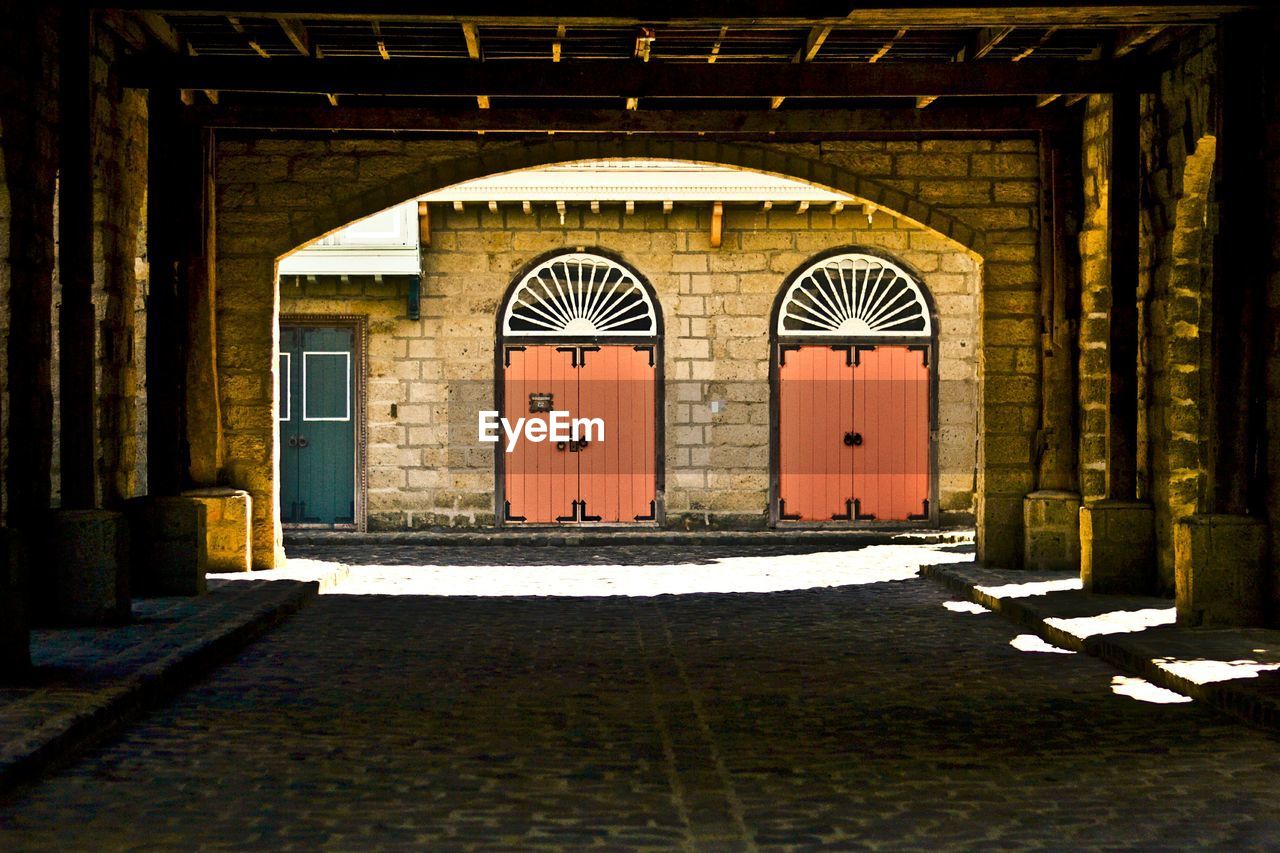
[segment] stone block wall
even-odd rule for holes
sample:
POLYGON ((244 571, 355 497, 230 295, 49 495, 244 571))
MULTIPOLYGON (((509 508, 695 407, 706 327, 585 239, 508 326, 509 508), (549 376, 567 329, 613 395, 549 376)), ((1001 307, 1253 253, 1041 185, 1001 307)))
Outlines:
MULTIPOLYGON (((112 14, 110 27, 99 20, 94 29, 93 53, 90 59, 93 119, 91 139, 93 166, 93 297, 97 335, 95 358, 95 493, 97 504, 114 508, 147 491, 146 460, 145 305, 148 271, 146 253, 147 107, 145 91, 124 88, 118 79, 117 62, 128 50, 119 31, 131 29, 134 44, 146 39, 131 19, 112 14)), ((53 398, 51 418, 51 501, 60 504, 59 432, 60 428, 58 318, 62 294, 55 265, 50 310, 51 339, 50 386, 53 398)), ((53 234, 56 261, 57 234, 53 234)), ((58 201, 53 199, 55 220, 58 201)))
MULTIPOLYGON (((1173 530, 1177 521, 1195 512, 1206 488, 1212 390, 1209 358, 1214 216, 1211 195, 1216 148, 1213 86, 1216 64, 1212 34, 1207 34, 1185 50, 1180 60, 1162 76, 1158 93, 1142 96, 1142 199, 1139 284, 1139 395, 1138 478, 1139 498, 1153 502, 1159 589, 1171 594, 1174 587, 1173 530)), ((1079 381, 1081 491, 1086 501, 1106 495, 1108 359, 1107 347, 1111 281, 1109 243, 1110 97, 1090 97, 1083 130, 1084 221, 1080 239, 1082 270, 1079 381)))
POLYGON ((1145 464, 1149 472, 1147 497, 1154 504, 1159 586, 1164 593, 1174 592, 1174 531, 1178 521, 1206 508, 1213 395, 1211 365, 1211 303, 1216 213, 1212 202, 1215 160, 1217 155, 1215 97, 1216 53, 1212 34, 1205 34, 1161 80, 1159 92, 1143 99, 1143 178, 1147 200, 1140 256, 1147 271, 1142 328, 1146 377, 1145 464))
POLYGON ((406 284, 363 277, 285 280, 280 287, 282 314, 362 314, 369 317, 368 414, 369 514, 372 529, 493 524, 494 448, 476 441, 476 411, 493 407, 495 323, 501 300, 516 273, 535 257, 554 250, 596 247, 616 253, 648 279, 657 293, 665 321, 666 518, 673 526, 762 525, 767 521, 770 434, 769 321, 773 303, 787 276, 821 251, 855 245, 889 253, 919 274, 933 295, 939 313, 939 487, 943 523, 972 523, 976 461, 980 266, 974 258, 934 232, 879 211, 870 222, 861 210, 795 212, 794 208, 761 212, 757 206, 726 208, 722 247, 710 248, 710 205, 679 205, 667 216, 658 204, 638 205, 634 216, 607 202, 597 215, 584 206, 569 206, 563 225, 549 203, 525 215, 518 205, 503 205, 496 214, 476 206, 459 213, 444 205, 432 206, 432 244, 423 254, 422 320, 405 320, 406 284), (726 404, 713 414, 712 400, 726 404))
POLYGON ((1082 185, 1084 194, 1083 220, 1080 232, 1081 294, 1078 383, 1079 387, 1079 480, 1082 496, 1086 501, 1100 499, 1106 494, 1109 364, 1107 352, 1109 329, 1111 259, 1109 222, 1111 102, 1110 96, 1091 96, 1087 102, 1083 131, 1082 185))
POLYGON ((588 140, 342 140, 298 139, 224 140, 219 144, 217 173, 219 369, 227 447, 226 479, 254 493, 256 550, 268 555, 255 565, 270 565, 281 541, 275 514, 273 379, 275 343, 274 259, 349 222, 420 194, 482 175, 572 160, 658 157, 716 163, 781 174, 844 191, 919 223, 972 252, 982 263, 983 286, 979 296, 979 451, 977 512, 980 550, 993 564, 1017 566, 1022 558, 1022 497, 1035 487, 1031 444, 1039 414, 1038 234, 1039 158, 1035 141, 1025 139, 854 140, 803 145, 714 143, 633 137, 601 137, 588 140))

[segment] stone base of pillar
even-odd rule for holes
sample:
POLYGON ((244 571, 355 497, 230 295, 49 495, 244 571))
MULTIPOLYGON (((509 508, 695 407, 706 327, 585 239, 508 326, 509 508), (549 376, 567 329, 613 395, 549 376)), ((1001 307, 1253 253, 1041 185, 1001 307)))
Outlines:
POLYGON ((1085 504, 1079 511, 1080 524, 1081 576, 1085 591, 1108 594, 1153 594, 1155 587, 1157 572, 1153 506, 1147 502, 1120 500, 1103 500, 1085 504))
POLYGON ((247 571, 251 570, 251 543, 252 499, 249 492, 230 488, 206 488, 186 491, 182 496, 200 501, 206 507, 208 571, 216 573, 247 571))
POLYGON ((1174 533, 1177 623, 1187 626, 1259 626, 1265 623, 1265 565, 1267 535, 1266 526, 1258 519, 1245 516, 1202 514, 1182 519, 1176 523, 1174 533))
POLYGON ((1080 514, 1081 498, 1078 493, 1064 491, 1044 490, 1027 494, 1023 504, 1024 526, 1024 568, 1031 570, 1046 570, 1078 572, 1080 567, 1080 514))
POLYGON ((18 531, 5 528, 0 530, 0 676, 19 674, 29 670, 30 664, 29 563, 25 537, 18 531))
POLYGON ((101 510, 57 510, 50 513, 44 534, 42 570, 34 580, 35 597, 34 602, 35 615, 42 621, 57 624, 91 625, 127 623, 131 617, 130 582, 130 552, 127 522, 123 513, 101 510))
POLYGON ((158 496, 141 498, 130 502, 129 511, 131 535, 133 544, 133 581, 135 594, 160 596, 175 595, 200 595, 206 591, 207 543, 206 508, 200 501, 186 497, 158 496))

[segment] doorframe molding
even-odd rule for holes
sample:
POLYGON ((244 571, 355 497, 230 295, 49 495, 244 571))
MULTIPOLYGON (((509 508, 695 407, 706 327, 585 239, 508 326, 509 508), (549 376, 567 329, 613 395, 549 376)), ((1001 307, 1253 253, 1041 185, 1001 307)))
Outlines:
POLYGON ((503 441, 494 445, 494 511, 495 527, 548 528, 610 527, 615 528, 663 527, 665 522, 665 449, 666 398, 665 375, 665 328, 662 306, 655 289, 648 279, 616 252, 596 246, 582 247, 562 247, 541 253, 516 271, 498 303, 495 315, 494 361, 494 405, 501 416, 505 416, 505 351, 509 347, 595 345, 654 346, 654 474, 655 480, 654 519, 650 521, 611 523, 601 522, 547 523, 507 523, 505 516, 505 474, 503 441), (564 254, 595 254, 614 262, 628 271, 646 292, 653 305, 656 334, 652 336, 608 336, 506 337, 503 332, 503 319, 506 307, 519 285, 533 268, 564 254))
MULTIPOLYGON (((367 380, 368 360, 367 356, 368 316, 363 314, 280 314, 276 333, 285 326, 304 327, 344 327, 353 330, 353 377, 355 386, 352 392, 355 435, 355 523, 350 525, 328 525, 282 524, 285 529, 330 529, 354 532, 366 532, 368 511, 368 471, 367 380)), ((278 454, 275 461, 278 478, 281 458, 278 454)))
POLYGON ((940 518, 938 449, 939 441, 939 319, 933 295, 923 275, 895 255, 874 247, 848 245, 823 251, 805 260, 784 279, 777 292, 769 318, 769 349, 768 378, 770 395, 768 521, 770 527, 786 529, 866 528, 905 529, 938 527, 940 518), (787 293, 795 279, 816 263, 827 258, 852 253, 865 254, 891 262, 910 275, 918 286, 929 313, 931 333, 927 340, 929 363, 929 484, 929 511, 927 519, 915 521, 851 521, 807 522, 782 520, 779 513, 780 483, 780 452, 779 359, 781 346, 819 346, 832 347, 855 346, 924 346, 926 341, 923 337, 795 335, 780 338, 777 332, 778 316, 787 293))

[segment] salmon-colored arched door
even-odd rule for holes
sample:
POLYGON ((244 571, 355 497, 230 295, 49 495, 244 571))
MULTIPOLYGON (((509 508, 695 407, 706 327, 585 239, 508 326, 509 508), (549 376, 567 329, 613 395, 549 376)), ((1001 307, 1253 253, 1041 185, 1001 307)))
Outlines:
POLYGON ((501 416, 511 430, 524 421, 518 440, 498 443, 500 506, 504 524, 631 524, 656 521, 659 514, 659 420, 660 328, 654 300, 638 276, 615 260, 591 252, 559 254, 534 265, 517 280, 500 317, 501 416))
POLYGON ((861 252, 843 252, 823 257, 801 269, 781 294, 774 331, 775 431, 774 519, 780 523, 921 522, 936 520, 933 493, 932 410, 932 321, 922 287, 899 264, 861 252))

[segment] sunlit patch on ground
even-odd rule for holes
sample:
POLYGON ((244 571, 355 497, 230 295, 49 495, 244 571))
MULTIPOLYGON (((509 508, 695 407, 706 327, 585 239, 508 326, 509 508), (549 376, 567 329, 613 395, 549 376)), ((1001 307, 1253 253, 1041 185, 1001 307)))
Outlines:
POLYGON ((1164 625, 1172 625, 1176 623, 1176 609, 1172 606, 1165 608, 1152 608, 1130 611, 1114 611, 1093 616, 1069 618, 1049 617, 1044 619, 1045 624, 1058 628, 1078 637, 1135 632, 1164 625))
POLYGON ((1056 580, 1010 584, 994 586, 975 586, 978 591, 992 596, 996 598, 1022 598, 1046 594, 1057 591, 1078 590, 1083 588, 1082 581, 1077 577, 1056 580))
POLYGON ((1112 678, 1111 688, 1114 693, 1140 701, 1157 704, 1176 704, 1193 702, 1192 698, 1155 685, 1141 678, 1121 675, 1117 675, 1112 678))
MULTIPOLYGON (((666 564, 638 565, 574 563, 571 551, 566 553, 566 563, 537 566, 496 563, 492 565, 351 565, 349 577, 331 591, 345 595, 526 596, 588 597, 710 593, 759 593, 892 582, 918 578, 920 566, 957 562, 957 553, 931 546, 883 545, 852 550, 765 556, 728 556, 694 562, 678 557, 666 564)), ((501 558, 505 551, 494 548, 494 557, 501 558)))
POLYGON ((1075 652, 1052 645, 1036 635, 1030 634, 1021 634, 1010 640, 1010 645, 1021 651, 1028 652, 1060 654, 1075 654, 1075 652))
POLYGON ((948 601, 943 603, 943 607, 953 612, 959 613, 976 614, 983 614, 992 612, 987 608, 974 602, 966 601, 948 601))
POLYGON ((1256 678, 1261 672, 1280 670, 1280 663, 1265 663, 1249 660, 1239 660, 1227 661, 1206 659, 1186 660, 1171 658, 1157 658, 1152 661, 1162 669, 1196 684, 1204 684, 1246 678, 1256 678))

